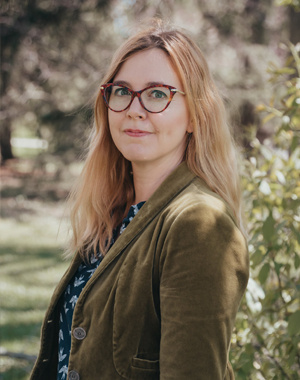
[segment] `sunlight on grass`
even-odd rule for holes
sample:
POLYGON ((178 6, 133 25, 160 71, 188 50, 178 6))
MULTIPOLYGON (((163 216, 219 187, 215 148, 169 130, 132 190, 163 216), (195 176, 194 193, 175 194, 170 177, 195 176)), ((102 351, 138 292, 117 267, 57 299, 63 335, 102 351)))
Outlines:
MULTIPOLYGON (((42 203, 37 212, 26 213, 19 215, 18 220, 11 218, 3 218, 1 222, 0 253, 1 321, 1 346, 7 351, 29 355, 37 355, 39 347, 39 340, 41 324, 52 293, 68 264, 62 257, 66 226, 61 227, 62 234, 57 232, 60 225, 61 212, 57 212, 57 205, 43 209, 42 203)), ((27 380, 34 361, 6 357, 1 357, 0 380, 27 380)))

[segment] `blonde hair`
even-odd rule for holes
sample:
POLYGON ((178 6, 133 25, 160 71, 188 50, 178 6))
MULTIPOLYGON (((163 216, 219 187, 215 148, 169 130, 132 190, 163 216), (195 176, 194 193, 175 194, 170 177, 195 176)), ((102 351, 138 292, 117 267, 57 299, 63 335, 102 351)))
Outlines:
MULTIPOLYGON (((227 120, 224 104, 211 77, 207 63, 199 48, 186 33, 176 29, 166 27, 161 21, 156 21, 154 26, 139 32, 127 40, 116 52, 102 84, 112 82, 123 63, 136 52, 154 48, 159 48, 167 54, 181 80, 187 100, 193 132, 190 136, 185 155, 185 159, 189 168, 198 176, 203 179, 212 190, 226 201, 236 218, 241 230, 241 200, 237 162, 236 151, 227 120)), ((114 229, 122 222, 134 200, 134 190, 131 173, 131 164, 123 157, 114 144, 109 131, 108 118, 108 111, 100 91, 95 102, 94 115, 94 126, 89 142, 89 149, 82 173, 70 196, 71 206, 71 220, 73 231, 69 252, 79 251, 83 258, 87 257, 92 250, 96 254, 98 248, 104 255, 108 250, 114 229)))

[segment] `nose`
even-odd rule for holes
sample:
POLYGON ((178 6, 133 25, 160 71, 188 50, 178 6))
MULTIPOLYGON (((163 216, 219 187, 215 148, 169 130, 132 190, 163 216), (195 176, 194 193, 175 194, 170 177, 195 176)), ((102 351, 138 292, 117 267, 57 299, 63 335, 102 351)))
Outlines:
POLYGON ((147 111, 143 108, 138 97, 139 96, 135 96, 130 106, 127 110, 127 117, 134 119, 145 119, 147 115, 147 111))

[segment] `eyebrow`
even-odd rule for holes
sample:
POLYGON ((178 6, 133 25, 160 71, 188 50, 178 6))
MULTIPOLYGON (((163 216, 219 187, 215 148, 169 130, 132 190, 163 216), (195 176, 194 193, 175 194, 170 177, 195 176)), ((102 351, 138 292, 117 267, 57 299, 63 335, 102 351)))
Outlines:
MULTIPOLYGON (((131 88, 131 87, 130 83, 122 80, 118 80, 114 82, 114 83, 121 85, 123 85, 127 87, 131 88)), ((151 81, 153 82, 147 82, 145 88, 149 86, 155 85, 164 84, 163 82, 151 81)))

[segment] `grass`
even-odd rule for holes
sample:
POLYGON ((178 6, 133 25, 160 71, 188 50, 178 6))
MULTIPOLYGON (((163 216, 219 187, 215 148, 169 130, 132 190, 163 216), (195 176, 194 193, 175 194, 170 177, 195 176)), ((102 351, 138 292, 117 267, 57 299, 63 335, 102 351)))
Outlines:
POLYGON ((68 264, 62 257, 63 247, 66 240, 66 225, 63 219, 64 203, 58 196, 53 196, 53 189, 57 189, 57 194, 65 196, 66 192, 61 190, 67 185, 55 182, 53 177, 41 176, 35 178, 28 173, 24 176, 14 172, 1 177, 2 198, 1 204, 0 266, 1 312, 0 317, 1 339, 0 345, 2 350, 25 355, 27 359, 17 359, 14 355, 0 356, 0 380, 27 380, 34 361, 32 357, 38 355, 40 330, 42 321, 51 296, 55 287, 68 264))

